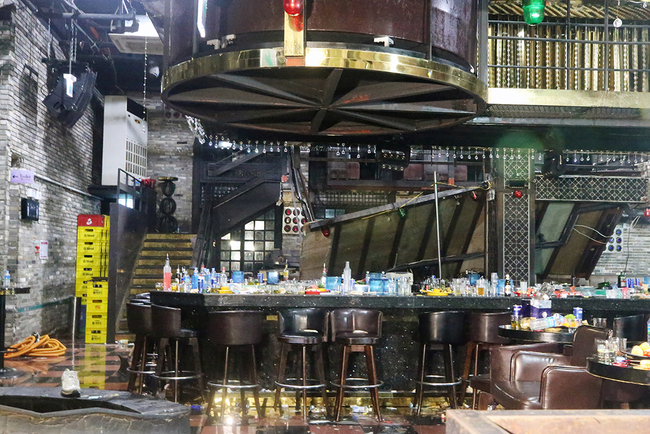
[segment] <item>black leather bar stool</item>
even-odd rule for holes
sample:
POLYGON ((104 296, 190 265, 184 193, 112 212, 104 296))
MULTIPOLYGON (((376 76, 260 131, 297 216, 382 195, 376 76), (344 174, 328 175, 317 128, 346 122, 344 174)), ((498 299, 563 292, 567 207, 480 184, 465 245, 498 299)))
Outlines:
POLYGON ((419 340, 422 344, 422 355, 420 360, 419 373, 416 389, 417 416, 421 414, 424 391, 424 387, 444 387, 448 389, 450 406, 455 409, 457 405, 456 387, 463 382, 455 376, 454 366, 453 347, 463 345, 466 341, 464 327, 465 313, 458 311, 442 311, 419 314, 419 340), (428 378, 436 379, 442 376, 425 373, 428 350, 442 350, 445 367, 445 375, 440 382, 424 381, 428 378))
POLYGON ((299 407, 298 397, 302 392, 302 410, 303 418, 307 420, 307 391, 321 388, 323 402, 326 409, 328 399, 327 395, 323 354, 323 343, 327 341, 328 329, 328 312, 322 309, 310 308, 286 310, 279 312, 279 334, 277 338, 280 343, 280 361, 276 385, 275 406, 281 415, 281 391, 282 387, 296 389, 296 408, 299 407), (300 346, 302 373, 297 373, 294 378, 286 378, 287 359, 295 346, 300 346), (315 370, 319 380, 312 380, 308 379, 307 360, 307 350, 309 346, 315 354, 315 370))
POLYGON ((374 345, 379 342, 382 332, 382 312, 375 310, 349 309, 341 309, 330 312, 332 340, 338 344, 342 345, 342 353, 339 383, 332 383, 338 388, 335 409, 335 419, 339 422, 342 409, 345 389, 355 389, 366 388, 370 391, 374 413, 378 421, 382 420, 379 403, 378 388, 384 383, 378 382, 374 353, 374 345), (351 380, 360 380, 356 378, 348 378, 347 375, 350 353, 359 352, 365 354, 367 370, 367 384, 361 385, 350 385, 346 383, 351 380))
POLYGON ((203 378, 199 349, 198 338, 199 333, 195 330, 181 328, 181 309, 155 305, 151 305, 151 311, 153 334, 158 343, 158 358, 154 378, 159 381, 170 382, 174 383, 174 403, 179 401, 179 381, 197 380, 200 392, 204 391, 203 378), (179 354, 180 344, 190 345, 194 370, 181 370, 181 362, 179 354))
MULTIPOLYGON (((469 316, 467 334, 468 342, 466 348, 465 364, 463 373, 464 387, 468 384, 472 387, 472 408, 477 409, 477 403, 478 392, 489 393, 491 389, 490 373, 479 374, 479 359, 481 351, 489 350, 493 347, 509 343, 509 340, 498 335, 499 326, 504 325, 509 325, 511 321, 511 312, 472 312, 469 316), (472 372, 470 377, 470 364, 472 372)), ((461 405, 464 400, 464 388, 461 395, 461 405)))
POLYGON ((240 389, 243 415, 245 414, 246 406, 245 389, 253 389, 256 410, 259 418, 264 418, 260 408, 255 355, 255 346, 262 341, 263 331, 264 314, 259 311, 237 310, 239 311, 229 311, 209 312, 208 317, 208 325, 207 336, 211 343, 225 347, 224 372, 221 381, 208 381, 210 391, 206 413, 209 417, 212 408, 216 389, 222 389, 221 413, 220 417, 223 424, 228 389, 240 389), (241 374, 238 380, 229 379, 230 355, 230 349, 241 351, 243 357, 239 364, 239 368, 245 368, 248 363, 249 382, 245 383, 241 374))
POLYGON ((129 381, 126 389, 130 392, 142 393, 143 388, 146 376, 155 374, 155 362, 154 357, 156 357, 154 345, 152 320, 151 305, 137 302, 130 302, 126 304, 127 325, 129 332, 135 334, 135 340, 130 367, 126 370, 129 372, 129 381))

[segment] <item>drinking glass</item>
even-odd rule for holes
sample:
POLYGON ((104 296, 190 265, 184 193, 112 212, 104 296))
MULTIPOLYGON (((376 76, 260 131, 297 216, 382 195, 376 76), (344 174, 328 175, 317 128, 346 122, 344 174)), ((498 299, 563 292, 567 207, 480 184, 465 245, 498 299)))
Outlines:
POLYGON ((603 339, 595 339, 596 348, 598 360, 600 362, 606 362, 607 344, 607 340, 603 339))

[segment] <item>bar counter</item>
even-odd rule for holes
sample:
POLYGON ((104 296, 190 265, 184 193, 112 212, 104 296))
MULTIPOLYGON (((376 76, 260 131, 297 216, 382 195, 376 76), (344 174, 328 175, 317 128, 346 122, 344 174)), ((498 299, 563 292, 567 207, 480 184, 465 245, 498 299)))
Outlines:
MULTIPOLYGON (((276 294, 240 295, 232 294, 200 294, 169 292, 151 292, 151 301, 155 304, 182 308, 183 320, 188 326, 200 329, 205 327, 208 311, 238 309, 261 310, 267 314, 265 325, 265 339, 258 351, 260 383, 267 388, 273 388, 279 357, 279 346, 276 338, 278 325, 276 315, 279 310, 288 308, 311 307, 330 309, 354 307, 380 310, 384 313, 383 338, 376 348, 379 377, 385 384, 381 390, 412 391, 421 349, 417 339, 418 313, 439 310, 488 311, 505 311, 515 304, 521 304, 522 298, 512 297, 407 296, 409 297, 276 294)), ((593 317, 607 317, 609 325, 613 317, 636 313, 650 313, 650 299, 629 300, 625 299, 577 298, 553 299, 553 312, 571 313, 574 307, 582 307, 585 319, 589 320, 593 317)), ((220 368, 214 354, 215 349, 206 341, 202 341, 202 357, 207 371, 218 372, 220 368)), ((330 344, 325 356, 329 359, 328 381, 334 380, 340 357, 338 346, 330 344)), ((442 355, 436 354, 432 362, 443 371, 442 355)), ((459 370, 465 353, 463 348, 459 348, 456 353, 459 370)), ((365 368, 359 363, 361 371, 365 373, 365 368)))
MULTIPOLYGON (((520 304, 524 298, 514 297, 480 297, 436 296, 409 296, 405 297, 364 295, 360 296, 283 294, 259 294, 249 295, 227 294, 193 294, 173 292, 151 292, 152 303, 169 306, 184 307, 203 307, 217 310, 235 308, 281 309, 303 307, 315 307, 331 309, 339 308, 398 309, 413 310, 417 312, 438 309, 448 310, 487 311, 509 310, 514 304, 520 304)), ((586 318, 597 316, 610 317, 639 313, 650 313, 650 299, 615 299, 571 297, 552 299, 552 308, 554 312, 571 313, 574 307, 582 307, 586 318)))

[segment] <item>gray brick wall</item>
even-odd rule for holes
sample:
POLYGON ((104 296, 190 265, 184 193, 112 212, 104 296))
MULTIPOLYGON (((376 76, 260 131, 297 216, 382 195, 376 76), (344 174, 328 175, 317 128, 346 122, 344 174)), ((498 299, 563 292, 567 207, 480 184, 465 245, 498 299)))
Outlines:
MULTIPOLYGON (((99 201, 74 190, 85 191, 91 180, 93 111, 88 109, 73 128, 66 128, 50 115, 42 101, 48 93, 47 82, 47 67, 41 60, 49 55, 51 37, 46 29, 30 13, 27 8, 17 8, 10 23, 0 23, 0 192, 0 270, 8 269, 17 285, 31 287, 30 294, 9 296, 7 301, 8 311, 6 334, 8 344, 20 341, 34 332, 51 333, 56 337, 66 337, 63 333, 70 324, 69 307, 74 296, 76 247, 76 218, 79 213, 99 213, 99 201), (40 219, 36 222, 20 220, 20 199, 26 197, 28 187, 40 192, 40 219), (37 178, 33 185, 28 186, 8 183, 11 168, 22 168, 34 171, 37 178), (41 260, 36 252, 36 246, 42 239, 49 242, 49 259, 41 260)), ((53 46, 57 59, 65 58, 55 42, 53 46)))

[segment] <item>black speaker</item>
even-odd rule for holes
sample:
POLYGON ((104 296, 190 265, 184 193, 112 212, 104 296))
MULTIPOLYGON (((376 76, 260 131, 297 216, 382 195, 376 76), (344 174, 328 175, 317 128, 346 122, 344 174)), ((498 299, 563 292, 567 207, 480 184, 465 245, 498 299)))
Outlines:
POLYGON ((50 113, 66 126, 71 127, 79 120, 91 100, 95 83, 97 74, 90 69, 86 68, 83 72, 77 75, 77 80, 73 86, 73 96, 69 97, 65 91, 66 87, 64 78, 60 77, 51 93, 43 101, 50 113))

